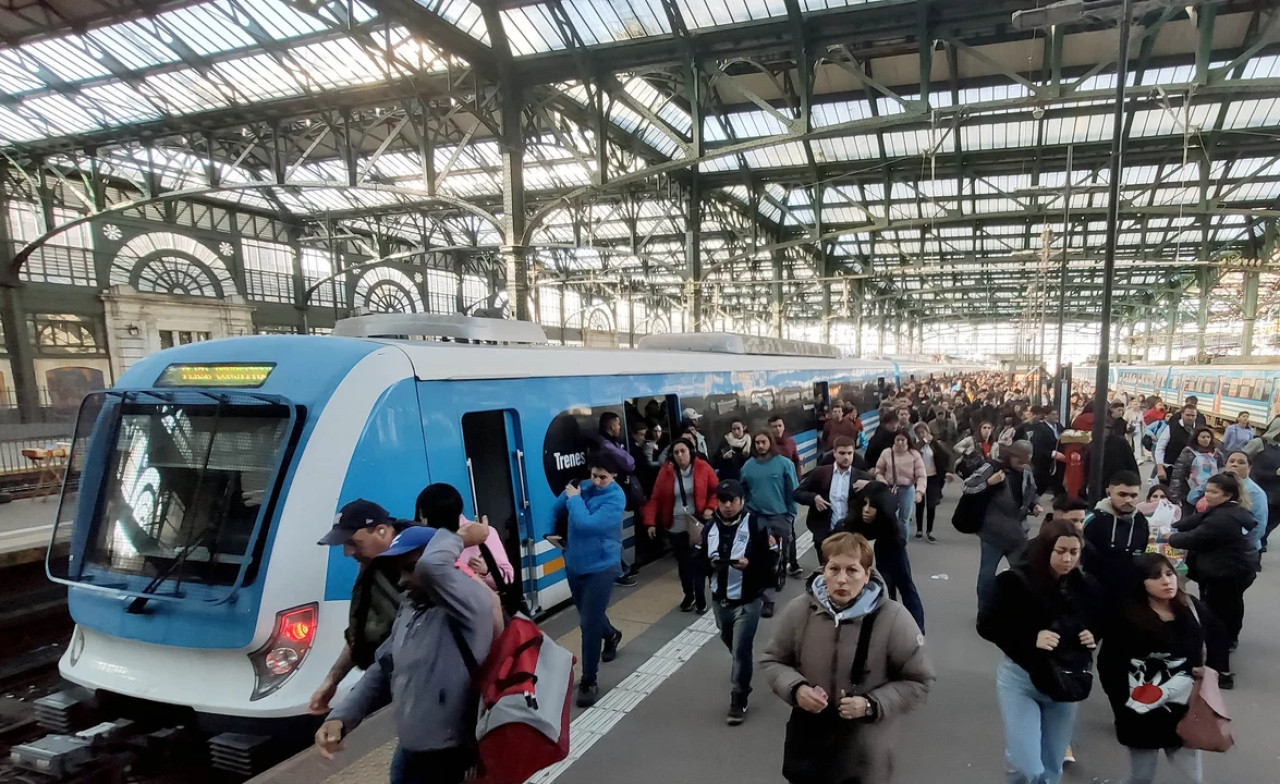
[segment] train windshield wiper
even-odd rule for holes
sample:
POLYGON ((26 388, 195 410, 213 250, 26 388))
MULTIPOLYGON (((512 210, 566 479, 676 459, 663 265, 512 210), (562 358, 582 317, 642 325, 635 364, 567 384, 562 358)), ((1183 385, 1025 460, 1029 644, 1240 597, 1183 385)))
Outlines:
POLYGON ((127 608, 127 612, 137 614, 144 611, 146 604, 159 588, 179 571, 191 554, 209 538, 219 527, 215 524, 210 524, 205 527, 198 536, 179 551, 170 565, 148 583, 141 591, 141 595, 134 598, 127 608))

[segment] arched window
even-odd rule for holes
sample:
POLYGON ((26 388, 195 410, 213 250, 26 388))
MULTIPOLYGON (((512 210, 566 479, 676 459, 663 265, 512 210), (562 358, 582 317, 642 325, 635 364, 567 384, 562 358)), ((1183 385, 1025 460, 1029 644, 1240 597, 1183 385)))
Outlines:
POLYGON ((425 312, 422 300, 414 283, 405 273, 391 267, 376 267, 363 274, 356 286, 356 304, 374 312, 401 312, 406 313, 425 312))
POLYGON ((235 283, 223 261, 211 250, 192 238, 171 232, 151 232, 134 238, 121 248, 112 264, 110 279, 112 285, 129 285, 142 292, 222 298, 237 293, 235 283))

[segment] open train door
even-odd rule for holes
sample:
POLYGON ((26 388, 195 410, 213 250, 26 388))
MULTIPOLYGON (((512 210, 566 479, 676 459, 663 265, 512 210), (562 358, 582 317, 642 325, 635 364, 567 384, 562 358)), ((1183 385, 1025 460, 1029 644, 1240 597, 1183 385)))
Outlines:
POLYGON ((510 561, 517 569, 516 579, 521 583, 526 601, 535 613, 540 609, 537 600, 538 579, 532 518, 528 490, 525 455, 518 415, 515 410, 507 409, 467 413, 462 418, 463 439, 471 485, 471 504, 476 517, 487 516, 490 525, 499 532, 510 561))

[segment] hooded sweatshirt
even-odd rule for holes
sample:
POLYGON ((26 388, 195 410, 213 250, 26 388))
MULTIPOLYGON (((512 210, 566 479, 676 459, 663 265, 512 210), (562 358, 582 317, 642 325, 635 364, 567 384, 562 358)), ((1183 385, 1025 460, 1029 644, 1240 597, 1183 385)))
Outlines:
POLYGON ((776 695, 794 708, 788 724, 784 771, 796 761, 788 758, 806 743, 793 743, 797 734, 806 736, 803 740, 818 739, 817 746, 830 749, 830 756, 819 761, 825 777, 814 784, 857 781, 861 784, 886 784, 892 779, 894 746, 901 717, 924 703, 936 673, 926 653, 924 638, 908 611, 899 603, 889 599, 883 578, 873 569, 870 581, 848 607, 838 610, 831 601, 822 574, 812 580, 805 595, 792 599, 777 617, 775 632, 761 659, 762 670, 776 695), (879 706, 876 721, 846 721, 835 715, 840 692, 867 697, 879 706), (829 696, 828 710, 820 714, 810 714, 796 707, 795 694, 799 686, 806 684, 824 689, 829 696), (861 628, 870 614, 877 615, 870 636, 865 671, 857 677, 851 671, 861 628))
POLYGON ((1133 559, 1146 551, 1150 533, 1148 521, 1142 513, 1136 510, 1128 515, 1119 515, 1108 497, 1098 502, 1085 520, 1082 569, 1098 581, 1109 599, 1121 600, 1131 594, 1140 577, 1133 559))
POLYGON ((568 515, 568 542, 564 556, 566 572, 572 575, 591 574, 610 570, 619 571, 622 552, 622 520, 626 503, 625 493, 617 482, 612 482, 603 489, 590 482, 583 482, 578 496, 570 497, 563 493, 557 498, 553 507, 553 517, 568 515))

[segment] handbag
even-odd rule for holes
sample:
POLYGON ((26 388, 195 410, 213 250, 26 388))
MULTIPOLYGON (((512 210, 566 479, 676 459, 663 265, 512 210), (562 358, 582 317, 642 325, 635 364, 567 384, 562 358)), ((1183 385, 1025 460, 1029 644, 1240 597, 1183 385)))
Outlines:
POLYGON ((1230 728, 1230 719, 1219 687, 1217 671, 1205 666, 1201 675, 1195 679, 1189 700, 1187 713, 1178 723, 1176 731, 1186 748, 1217 752, 1225 752, 1232 748, 1234 743, 1230 728))
MULTIPOLYGON (((1230 721, 1218 682, 1218 672, 1206 665, 1195 679, 1188 701, 1188 710, 1177 726, 1176 732, 1187 748, 1224 753, 1235 745, 1230 730, 1230 721)), ((1198 625, 1203 626, 1195 601, 1191 600, 1189 604, 1190 612, 1198 625)), ((1202 658, 1206 651, 1202 646, 1202 658)))
POLYGON ((958 500, 951 521, 953 526, 960 534, 976 534, 981 529, 987 506, 990 499, 990 489, 986 489, 977 493, 963 493, 958 500))

